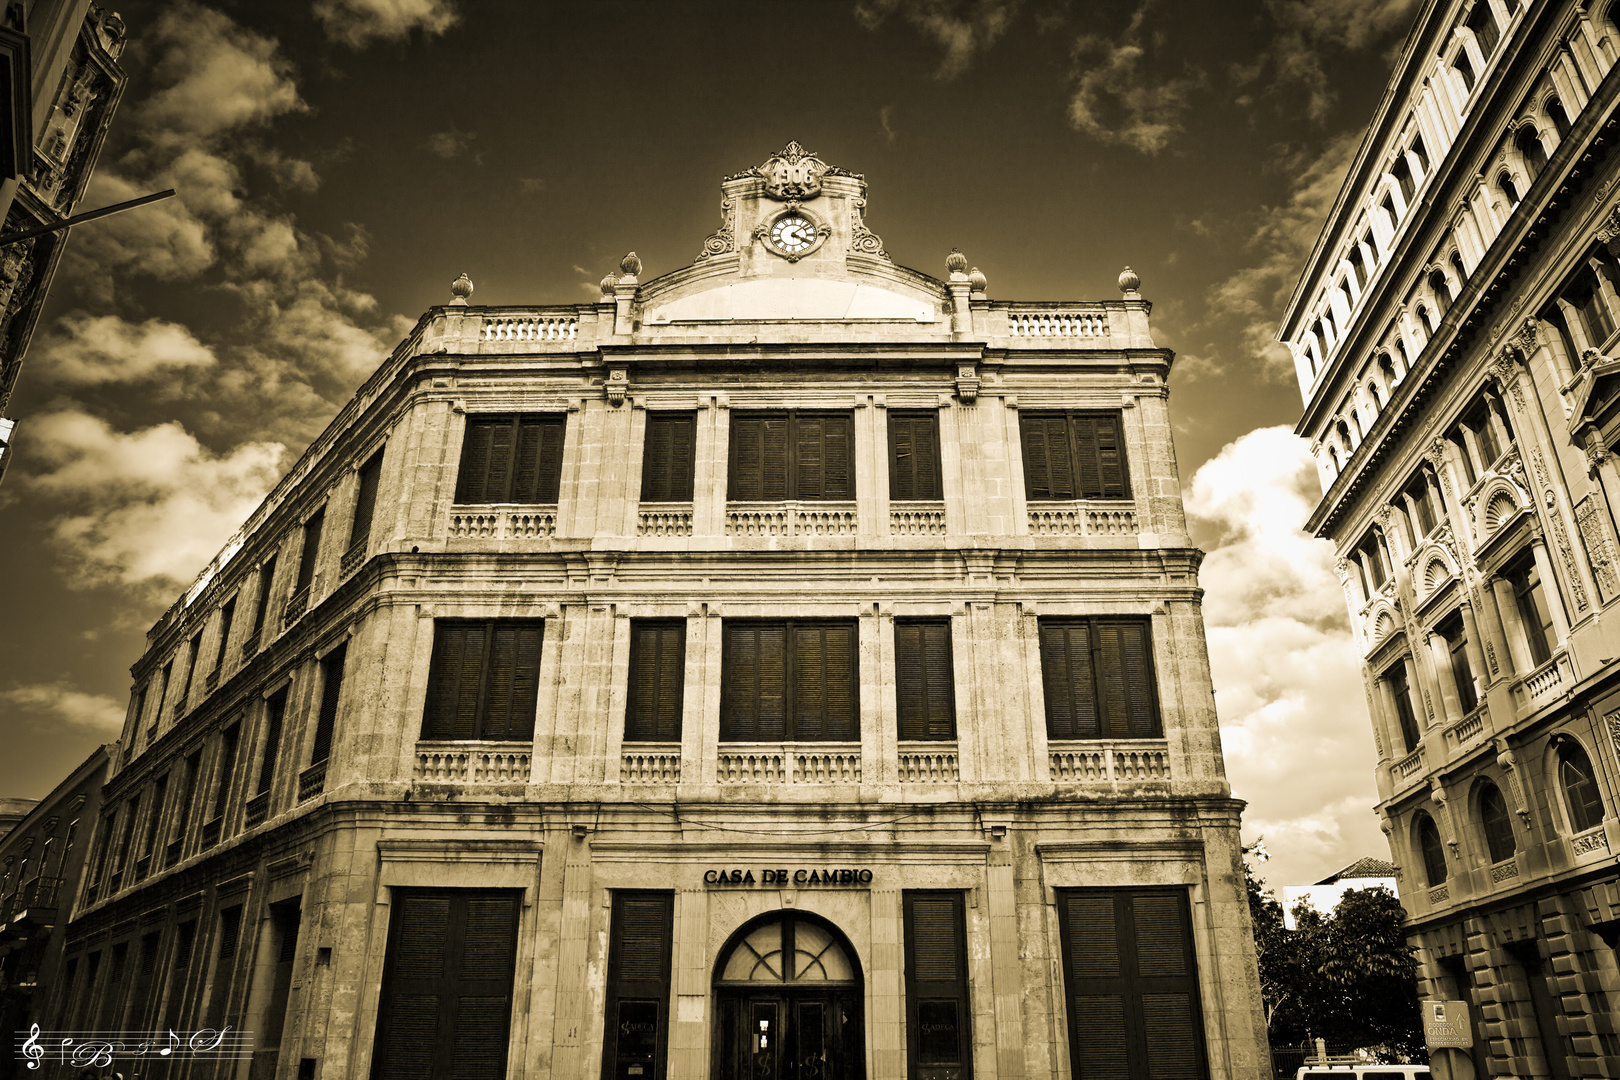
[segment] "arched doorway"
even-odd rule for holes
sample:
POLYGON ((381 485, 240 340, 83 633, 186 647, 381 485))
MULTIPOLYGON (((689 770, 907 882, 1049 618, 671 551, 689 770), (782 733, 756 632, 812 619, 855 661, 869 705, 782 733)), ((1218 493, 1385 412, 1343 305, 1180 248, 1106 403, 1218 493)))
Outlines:
POLYGON ((862 979, 856 954, 840 932, 820 918, 796 911, 778 911, 755 920, 738 931, 722 952, 715 970, 714 1076, 732 1080, 857 1080, 864 1076, 862 979))

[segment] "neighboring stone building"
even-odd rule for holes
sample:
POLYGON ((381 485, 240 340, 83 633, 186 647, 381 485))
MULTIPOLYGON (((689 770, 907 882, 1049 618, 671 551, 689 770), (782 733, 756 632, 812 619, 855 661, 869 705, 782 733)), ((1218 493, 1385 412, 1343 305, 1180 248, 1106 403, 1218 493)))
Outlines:
MULTIPOLYGON (((1014 303, 987 299, 985 278, 952 252, 944 281, 895 265, 866 225, 866 183, 795 145, 723 183, 722 221, 692 264, 644 283, 632 253, 593 305, 474 307, 463 275, 452 304, 430 310, 147 639, 89 881, 72 924, 58 1028, 220 1027, 256 1033, 251 1078, 549 1078, 1065 1077, 1073 1074, 1254 1080, 1270 1072, 1232 799, 1225 779, 1200 612, 1199 561, 1185 530, 1166 394, 1171 352, 1154 345, 1133 273, 1115 302, 1014 303)), ((180 1061, 173 1080, 213 1068, 180 1061)))
POLYGON ((1334 541, 1366 680, 1378 756, 1379 809, 1402 880, 1411 940, 1419 947, 1425 996, 1474 1002, 1476 1068, 1495 1076, 1619 1076, 1620 849, 1620 564, 1614 535, 1620 471, 1607 448, 1616 441, 1620 302, 1620 155, 1616 155, 1620 7, 1608 1, 1426 3, 1287 311, 1279 336, 1293 350, 1306 407, 1297 431, 1311 440, 1326 493, 1307 528, 1334 541))
POLYGON ((110 747, 99 747, 44 799, 36 801, 15 828, 0 837, 0 1029, 7 1041, 6 1053, 0 1054, 0 1078, 27 1071, 15 1056, 15 1034, 42 1020, 50 988, 57 984, 63 953, 67 917, 82 880, 93 827, 101 806, 101 790, 107 776, 110 747))
MULTIPOLYGON (((117 63, 127 41, 122 18, 86 0, 7 0, 0 12, 0 79, 10 84, 0 114, 0 233, 12 234, 69 217, 86 189, 127 78, 117 63)), ((9 464, 15 419, 7 415, 24 357, 68 236, 64 229, 0 247, 0 479, 9 464)))
POLYGON ((1284 886, 1282 901, 1285 928, 1296 929, 1295 909, 1301 902, 1324 915, 1333 912, 1346 892, 1382 887, 1398 897, 1399 891, 1395 865, 1378 859, 1363 858, 1310 885, 1284 886))

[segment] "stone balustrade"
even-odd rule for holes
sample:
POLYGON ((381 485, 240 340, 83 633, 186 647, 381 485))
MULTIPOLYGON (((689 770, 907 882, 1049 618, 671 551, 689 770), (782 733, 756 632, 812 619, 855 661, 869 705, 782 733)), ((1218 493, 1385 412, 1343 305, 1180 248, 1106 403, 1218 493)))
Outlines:
POLYGON ((693 509, 690 503, 642 507, 638 510, 637 535, 658 537, 675 536, 691 536, 693 527, 693 509))
POLYGON ((861 782, 861 757, 859 743, 805 743, 737 744, 727 743, 720 748, 717 765, 717 781, 723 784, 856 784, 861 782))
POLYGON ((727 503, 725 530, 731 536, 854 536, 857 530, 857 511, 855 503, 790 502, 786 503, 727 503))
POLYGON ((898 778, 901 783, 955 783, 960 779, 958 747, 955 743, 934 744, 933 743, 903 745, 898 749, 898 778))
POLYGON ((528 742, 480 743, 450 742, 418 742, 416 749, 413 779, 424 782, 474 784, 527 783, 530 776, 532 744, 528 742))
POLYGON ((1575 682, 1573 667, 1567 650, 1559 650, 1547 661, 1524 676, 1513 684, 1512 691, 1516 705, 1521 715, 1533 712, 1560 699, 1571 690, 1575 682))
POLYGON ((1049 743, 1049 776, 1053 782, 1067 784, 1105 784, 1118 787, 1169 784, 1170 776, 1167 742, 1163 740, 1086 740, 1049 743))
POLYGON ((1039 536, 1117 536, 1134 535, 1139 531, 1137 510, 1134 503, 1115 500, 1066 501, 1030 502, 1027 508, 1030 535, 1039 536))
POLYGON ((557 511, 555 504, 536 505, 453 506, 450 510, 448 536, 453 539, 529 539, 550 537, 555 530, 557 511))
POLYGON ((1007 317, 1011 335, 1015 337, 1093 337, 1110 335, 1106 311, 1061 311, 1057 310, 1037 311, 1010 310, 1007 317))
POLYGON ((681 780, 681 748, 679 743, 660 744, 638 743, 632 744, 626 743, 621 753, 620 782, 624 784, 678 784, 681 780))
POLYGON ((1486 709, 1482 704, 1447 731, 1447 740, 1453 749, 1459 749, 1483 733, 1486 709))
POLYGON ((890 535, 944 535, 946 531, 946 516, 944 502, 930 503, 891 503, 890 512, 890 535))
POLYGON ((534 313, 526 315, 508 316, 486 315, 482 318, 481 341, 571 342, 577 339, 579 328, 578 315, 552 315, 534 313))

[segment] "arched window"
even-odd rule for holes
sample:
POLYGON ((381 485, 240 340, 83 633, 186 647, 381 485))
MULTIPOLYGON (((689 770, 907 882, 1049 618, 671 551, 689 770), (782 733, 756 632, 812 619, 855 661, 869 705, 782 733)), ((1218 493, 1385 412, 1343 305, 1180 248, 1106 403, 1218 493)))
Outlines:
POLYGON ((1558 777, 1567 808, 1570 828, 1573 833, 1584 832, 1601 824, 1605 814, 1602 799, 1590 760, 1582 748, 1572 741, 1566 741, 1558 748, 1559 758, 1558 777))
POLYGON ((1498 175, 1497 185, 1501 193, 1507 200, 1511 209, 1516 209, 1520 201, 1518 190, 1509 172, 1504 171, 1498 175))
POLYGON ((1506 802, 1499 788, 1494 783, 1486 782, 1481 785, 1478 804, 1482 828, 1490 860, 1494 864, 1513 856, 1516 846, 1511 820, 1506 802))
POLYGON ((1445 883, 1448 875, 1443 845, 1436 825, 1428 814, 1421 812, 1416 815, 1415 832, 1424 866, 1427 885, 1431 888, 1445 883))
POLYGON ((1419 304, 1417 308, 1417 313, 1419 321, 1428 335, 1432 336, 1435 330, 1437 323, 1427 306, 1419 304))
POLYGON ((1347 457, 1354 450, 1355 444, 1352 438, 1350 430, 1345 421, 1341 419, 1336 423, 1336 429, 1347 457))
POLYGON ((1551 122, 1560 140, 1567 137, 1572 127, 1572 123, 1568 113, 1560 99, 1556 95, 1548 98, 1544 106, 1544 111, 1551 122))
POLYGON ((1388 396, 1387 391, 1379 384, 1377 380, 1369 379, 1366 385, 1368 395, 1380 410, 1387 404, 1388 396))
POLYGON ((1532 124, 1521 125, 1515 136, 1514 145, 1524 160, 1527 171, 1532 180, 1547 164, 1548 159, 1538 131, 1532 124))
MULTIPOLYGON (((1393 361, 1387 352, 1379 355, 1378 366, 1383 375, 1385 387, 1390 388, 1396 385, 1397 379, 1393 361)), ((1387 402, 1387 388, 1386 390, 1386 404, 1387 402)))
POLYGON ((1458 286, 1458 292, 1460 293, 1462 284, 1468 280, 1469 275, 1465 268, 1459 252, 1453 251, 1448 262, 1453 269, 1458 286))
POLYGON ((1404 152, 1397 154, 1390 170, 1392 177, 1396 180, 1407 206, 1410 207, 1412 197, 1415 187, 1409 163, 1404 152))
POLYGON ((1428 275, 1428 284, 1435 299, 1436 307, 1442 316, 1448 308, 1452 299, 1450 287, 1442 271, 1436 269, 1428 275))
POLYGON ((1410 370, 1410 361, 1404 340, 1398 336, 1394 343, 1397 352, 1401 359, 1402 371, 1410 370))

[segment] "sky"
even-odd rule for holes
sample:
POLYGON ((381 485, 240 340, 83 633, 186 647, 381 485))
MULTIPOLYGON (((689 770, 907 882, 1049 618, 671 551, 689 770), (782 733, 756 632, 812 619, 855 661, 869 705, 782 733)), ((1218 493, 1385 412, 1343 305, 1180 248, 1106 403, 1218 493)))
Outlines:
POLYGON ((690 263, 719 220, 720 178, 758 164, 791 139, 869 180, 868 222, 895 261, 941 278, 953 246, 986 274, 992 300, 1112 300, 1127 263, 1140 274, 1157 342, 1176 351, 1170 399, 1187 509, 1201 547, 1210 651, 1230 783, 1247 805, 1244 839, 1264 838, 1272 886, 1311 882, 1358 858, 1388 853, 1375 816, 1374 747, 1331 547, 1298 531, 1320 494, 1307 449, 1291 432, 1301 407, 1289 354, 1273 340, 1278 320, 1416 13, 1416 0, 1115 0, 802 0, 793 4, 639 0, 615 4, 485 0, 119 0, 129 30, 128 87, 81 211, 173 186, 179 197, 74 229, 13 399, 17 452, 0 493, 0 565, 7 569, 0 666, 0 796, 39 797, 120 727, 145 633, 425 309, 450 300, 449 282, 465 271, 483 304, 590 303, 627 250, 644 260, 643 281, 690 263))

